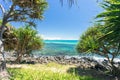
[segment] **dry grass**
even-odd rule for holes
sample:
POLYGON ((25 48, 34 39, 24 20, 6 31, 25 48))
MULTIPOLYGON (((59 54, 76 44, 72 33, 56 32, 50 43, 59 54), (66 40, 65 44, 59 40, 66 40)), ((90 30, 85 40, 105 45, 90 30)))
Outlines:
POLYGON ((49 71, 63 73, 67 73, 67 70, 70 68, 74 68, 77 66, 73 65, 62 65, 55 63, 50 63, 46 64, 33 64, 35 65, 31 64, 12 64, 14 65, 7 64, 7 67, 10 68, 16 68, 29 69, 43 71, 49 71))

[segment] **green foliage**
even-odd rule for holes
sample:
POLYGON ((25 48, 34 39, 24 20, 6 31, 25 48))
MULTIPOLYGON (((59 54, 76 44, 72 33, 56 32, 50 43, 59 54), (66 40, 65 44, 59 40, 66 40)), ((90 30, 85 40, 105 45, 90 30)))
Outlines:
POLYGON ((36 50, 37 49, 41 49, 43 46, 43 42, 41 37, 39 36, 37 36, 37 31, 33 29, 29 26, 24 26, 26 27, 21 28, 23 27, 14 30, 14 34, 16 37, 17 41, 17 45, 16 46, 17 50, 22 50, 22 48, 25 52, 26 53, 28 52, 26 51, 36 50))
POLYGON ((3 21, 2 26, 5 26, 6 24, 6 23, 14 21, 19 22, 24 22, 29 24, 35 26, 35 22, 33 21, 38 20, 44 19, 43 18, 43 14, 46 8, 47 8, 47 4, 46 0, 10 0, 6 2, 8 2, 8 6, 7 4, 6 7, 3 6, 5 2, 4 0, 3 0, 3 4, 0 4, 1 5, 2 5, 3 14, 2 19, 3 21), (8 7, 10 8, 7 8, 8 7))
POLYGON ((29 53, 33 50, 37 50, 42 48, 43 46, 43 41, 41 37, 36 35, 38 34, 37 31, 29 26, 26 26, 22 28, 23 27, 21 27, 17 29, 13 28, 9 31, 8 30, 4 32, 3 37, 5 40, 4 39, 5 50, 22 50, 24 48, 25 49, 25 53, 29 53))
POLYGON ((104 36, 100 38, 102 39, 100 40, 104 41, 104 45, 102 49, 106 55, 105 55, 110 63, 112 67, 112 71, 111 71, 113 75, 119 75, 120 71, 114 64, 113 61, 114 58, 120 55, 120 0, 104 0, 102 4, 101 5, 105 11, 97 15, 98 16, 96 17, 101 19, 100 22, 103 23, 104 27, 105 25, 104 36), (112 56, 111 61, 108 55, 106 54, 110 54, 112 56))
POLYGON ((64 71, 66 67, 66 65, 57 65, 59 64, 51 65, 52 64, 46 65, 42 65, 38 64, 40 65, 27 65, 26 68, 22 67, 24 68, 19 68, 17 69, 13 68, 9 69, 9 71, 12 76, 11 75, 11 80, 98 80, 89 76, 82 76, 76 75, 73 73, 74 74, 70 74, 66 72, 62 73, 63 72, 57 72, 56 70, 58 70, 61 68, 63 69, 61 71, 63 70, 64 71), (51 70, 52 69, 57 69, 55 70, 51 70), (62 68, 63 66, 65 68, 62 68))
POLYGON ((104 1, 101 5, 103 8, 104 10, 105 11, 97 15, 97 18, 101 18, 100 22, 103 23, 104 23, 105 29, 105 33, 106 35, 102 38, 109 40, 114 43, 115 42, 119 42, 120 38, 119 35, 120 37, 120 32, 119 34, 120 30, 120 24, 119 26, 120 22, 120 0, 104 0, 104 1))
POLYGON ((77 47, 76 47, 78 52, 82 54, 83 53, 91 53, 100 55, 106 58, 107 58, 107 59, 110 64, 111 69, 110 70, 114 75, 118 75, 119 69, 115 66, 113 60, 114 62, 114 58, 118 57, 120 54, 120 43, 118 42, 114 42, 114 43, 112 42, 108 39, 103 39, 103 36, 107 35, 104 33, 104 31, 105 27, 101 25, 96 25, 93 27, 88 28, 88 30, 81 36, 78 45, 77 43, 77 47), (102 40, 101 38, 102 36, 102 40))
POLYGON ((20 12, 21 14, 24 13, 24 16, 22 17, 25 21, 26 19, 27 18, 25 13, 28 13, 28 17, 32 19, 41 19, 44 17, 42 15, 47 5, 47 2, 44 0, 23 0, 17 1, 19 0, 13 0, 13 3, 17 5, 15 6, 19 6, 17 7, 24 9, 22 10, 27 10, 22 12, 21 12, 17 10, 15 13, 17 15, 19 15, 20 12), (28 10, 29 10, 29 11, 28 12, 28 10))
POLYGON ((16 42, 17 41, 15 45, 14 46, 14 50, 18 51, 17 52, 17 56, 18 54, 17 60, 21 60, 21 59, 24 54, 28 54, 29 55, 30 54, 32 50, 40 50, 43 46, 43 41, 41 37, 39 36, 37 36, 37 31, 33 29, 29 26, 24 26, 26 27, 21 28, 23 27, 16 29, 14 29, 13 32, 16 38, 16 42))
POLYGON ((104 39, 102 39, 100 38, 107 34, 104 33, 104 29, 106 29, 101 25, 96 25, 93 27, 88 28, 88 30, 81 36, 78 44, 77 45, 77 51, 80 53, 86 52, 87 53, 93 53, 101 55, 105 57, 110 57, 110 56, 115 58, 116 57, 120 55, 120 49, 119 51, 120 43, 119 42, 113 43, 111 43, 111 41, 104 39))
POLYGON ((97 27, 92 27, 88 28, 88 29, 85 33, 84 32, 80 38, 79 42, 77 46, 77 51, 81 53, 87 52, 88 53, 94 52, 94 50, 99 48, 100 44, 99 43, 99 39, 103 34, 101 31, 101 26, 99 23, 98 25, 94 25, 97 27))

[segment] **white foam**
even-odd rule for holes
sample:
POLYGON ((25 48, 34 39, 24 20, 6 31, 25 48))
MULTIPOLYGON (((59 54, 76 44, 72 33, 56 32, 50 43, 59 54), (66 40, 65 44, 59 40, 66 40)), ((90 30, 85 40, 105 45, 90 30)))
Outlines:
MULTIPOLYGON (((96 61, 100 61, 107 60, 107 58, 99 57, 94 56, 93 59, 98 60, 96 61)), ((116 58, 115 57, 114 62, 120 62, 120 58, 116 58)), ((111 58, 110 57, 110 59, 111 59, 111 58)))

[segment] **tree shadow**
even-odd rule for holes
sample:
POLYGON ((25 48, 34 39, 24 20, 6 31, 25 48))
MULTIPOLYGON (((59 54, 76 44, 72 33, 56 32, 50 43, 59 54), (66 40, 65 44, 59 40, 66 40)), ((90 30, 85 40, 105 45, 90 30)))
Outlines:
POLYGON ((67 72, 73 74, 81 76, 89 76, 98 80, 120 80, 120 78, 112 76, 113 75, 109 75, 105 74, 105 72, 100 70, 92 69, 88 68, 88 69, 81 68, 80 66, 76 67, 69 68, 67 72))

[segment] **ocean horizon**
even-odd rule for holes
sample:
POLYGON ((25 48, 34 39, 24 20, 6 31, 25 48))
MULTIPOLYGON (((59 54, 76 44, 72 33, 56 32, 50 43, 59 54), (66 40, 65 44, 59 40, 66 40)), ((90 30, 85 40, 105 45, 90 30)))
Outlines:
POLYGON ((44 40, 44 46, 42 50, 38 50, 33 52, 34 54, 39 56, 40 55, 79 55, 76 50, 76 46, 78 42, 78 40, 44 40))

